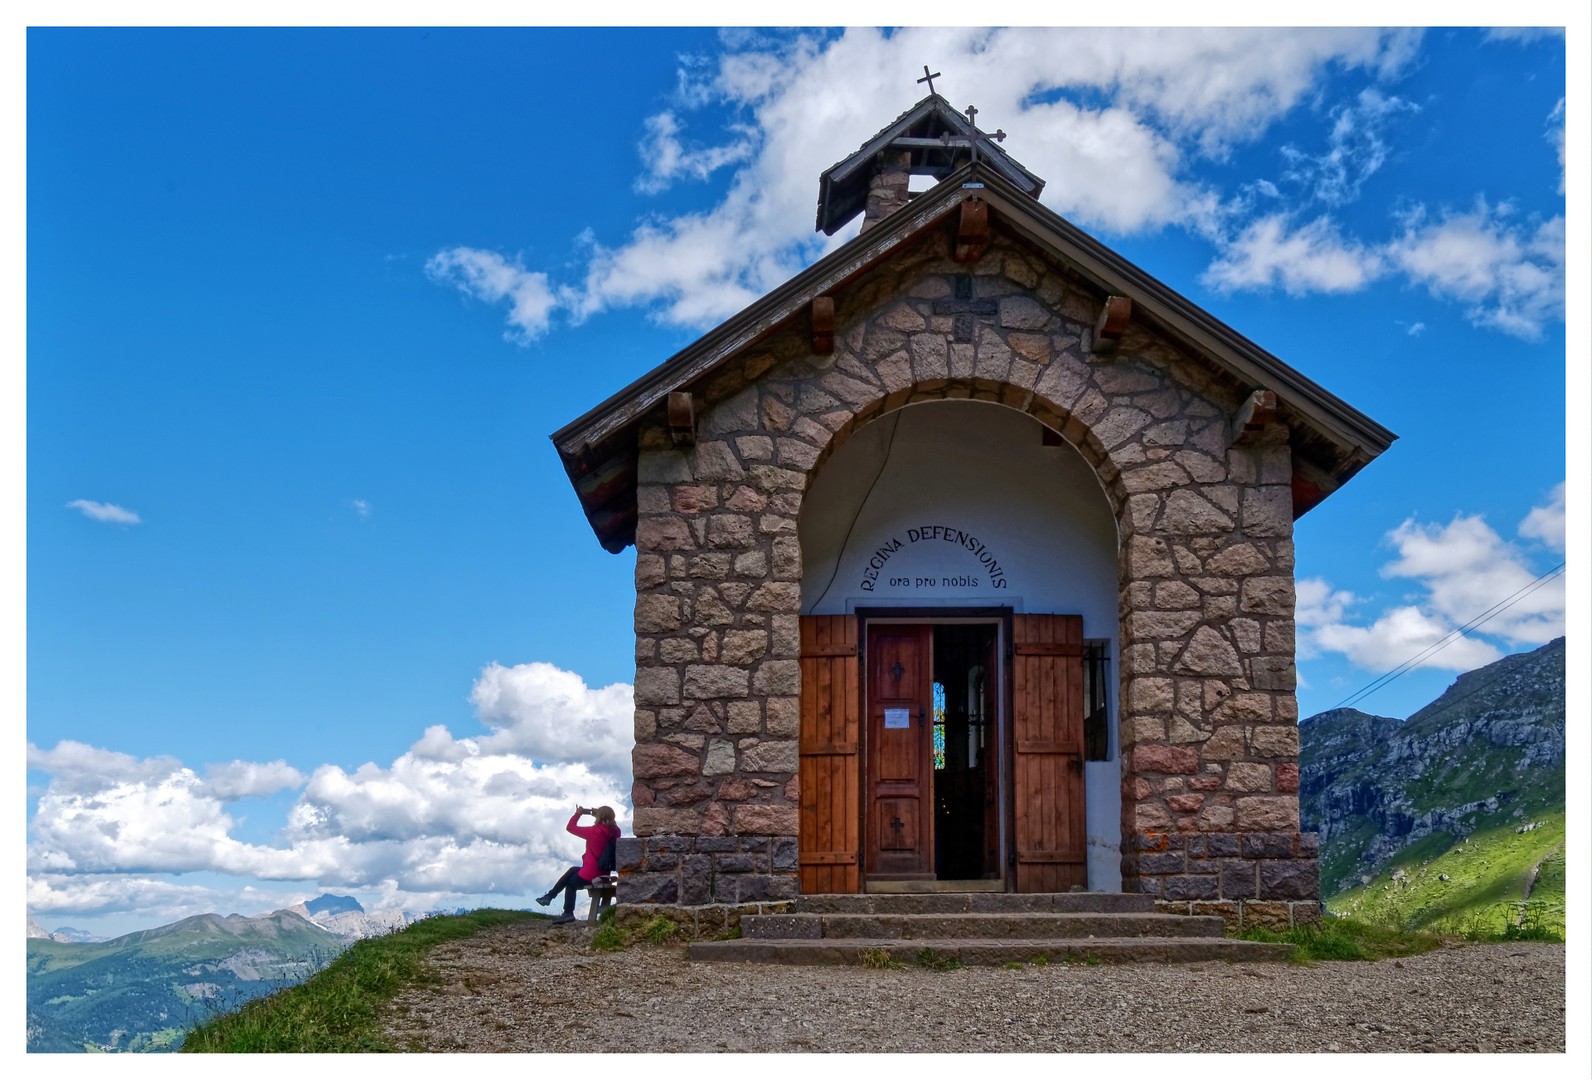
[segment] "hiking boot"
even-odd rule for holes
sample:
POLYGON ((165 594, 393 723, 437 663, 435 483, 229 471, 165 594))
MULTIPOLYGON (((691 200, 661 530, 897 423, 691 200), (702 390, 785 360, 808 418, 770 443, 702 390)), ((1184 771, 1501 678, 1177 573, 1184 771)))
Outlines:
POLYGON ((571 912, 566 912, 552 920, 551 925, 560 925, 569 923, 575 921, 575 916, 571 912))

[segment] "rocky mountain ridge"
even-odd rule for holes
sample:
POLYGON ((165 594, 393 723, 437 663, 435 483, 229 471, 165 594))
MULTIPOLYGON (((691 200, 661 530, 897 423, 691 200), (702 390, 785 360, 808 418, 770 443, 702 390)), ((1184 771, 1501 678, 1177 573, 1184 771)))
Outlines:
MULTIPOLYGON (((189 917, 174 923, 133 933, 147 935, 156 935, 200 926, 193 920, 219 920, 222 924, 229 920, 268 919, 286 912, 304 919, 336 935, 346 943, 396 931, 427 914, 395 909, 368 913, 354 896, 323 895, 282 909, 253 916, 207 914, 189 917)), ((27 918, 27 938, 67 943, 95 943, 115 940, 67 927, 49 930, 29 914, 27 918)))
POLYGON ((1440 697, 1405 720, 1338 708, 1316 715, 1301 723, 1300 799, 1303 828, 1321 835, 1323 896, 1328 896, 1363 880, 1408 846, 1442 833, 1457 840, 1481 828, 1529 819, 1533 813, 1564 807, 1565 714, 1564 697, 1565 642, 1562 637, 1530 653, 1516 654, 1461 676, 1440 697))

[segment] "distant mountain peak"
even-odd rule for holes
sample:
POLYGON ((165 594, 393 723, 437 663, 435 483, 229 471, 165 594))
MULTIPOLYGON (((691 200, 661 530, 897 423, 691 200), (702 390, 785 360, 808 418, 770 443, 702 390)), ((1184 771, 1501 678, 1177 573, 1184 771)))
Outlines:
POLYGON ((305 902, 303 906, 311 916, 328 916, 349 913, 359 913, 363 914, 365 910, 354 896, 340 896, 327 893, 305 902))

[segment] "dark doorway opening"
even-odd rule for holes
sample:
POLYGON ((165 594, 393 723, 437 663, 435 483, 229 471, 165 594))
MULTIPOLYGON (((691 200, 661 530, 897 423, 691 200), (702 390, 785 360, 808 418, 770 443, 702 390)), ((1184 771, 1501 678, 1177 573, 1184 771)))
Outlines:
POLYGON ((934 875, 940 880, 971 880, 999 877, 999 798, 996 710, 996 626, 992 624, 941 624, 933 629, 932 700, 932 764, 934 815, 934 875))

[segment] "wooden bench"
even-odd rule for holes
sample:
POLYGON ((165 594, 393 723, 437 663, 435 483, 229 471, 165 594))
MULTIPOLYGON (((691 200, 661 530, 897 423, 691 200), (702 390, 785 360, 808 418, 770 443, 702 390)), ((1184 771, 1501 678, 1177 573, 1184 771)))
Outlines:
POLYGON ((594 879, 585 887, 590 899, 587 921, 592 922, 597 920, 603 910, 616 902, 617 876, 608 874, 594 879))

